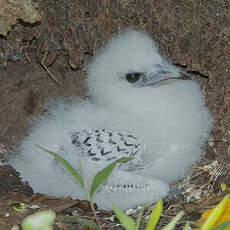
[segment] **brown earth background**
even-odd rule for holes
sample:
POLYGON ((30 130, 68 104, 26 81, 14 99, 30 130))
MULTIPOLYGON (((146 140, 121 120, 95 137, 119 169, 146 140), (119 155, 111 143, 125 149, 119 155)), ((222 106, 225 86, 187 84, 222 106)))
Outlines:
MULTIPOLYGON (((38 11, 42 21, 31 24, 19 19, 7 34, 0 37, 0 159, 4 160, 10 155, 12 150, 26 134, 31 118, 44 112, 43 105, 46 100, 50 98, 68 96, 77 96, 84 97, 86 90, 84 86, 85 70, 88 61, 110 36, 117 31, 130 27, 148 31, 157 43, 161 52, 175 64, 192 74, 194 79, 200 82, 208 106, 212 113, 215 123, 212 133, 212 138, 204 148, 204 158, 194 169, 193 178, 189 181, 198 189, 202 189, 200 200, 194 198, 187 202, 186 197, 186 191, 176 198, 167 198, 164 204, 165 215, 161 220, 159 228, 169 222, 173 216, 183 209, 186 213, 183 219, 197 220, 204 209, 216 204, 224 194, 220 188, 220 183, 230 184, 230 71, 230 2, 226 0, 148 0, 144 1, 130 0, 45 0, 47 1, 37 0, 38 11), (213 179, 211 171, 202 170, 213 162, 217 162, 213 168, 219 172, 213 179), (206 191, 202 188, 206 186, 206 191)), ((76 212, 81 216, 93 217, 86 201, 78 201, 67 198, 59 199, 41 195, 34 195, 29 185, 21 182, 18 174, 9 166, 0 166, 0 230, 10 229, 13 224, 20 224, 22 219, 36 210, 29 209, 22 213, 17 212, 10 206, 17 201, 29 204, 38 203, 41 209, 53 209, 57 214, 72 215, 76 212)), ((99 211, 99 220, 105 229, 122 229, 105 218, 112 216, 112 212, 99 211)), ((77 224, 58 222, 54 229, 88 229, 77 224)), ((150 207, 144 213, 148 215, 150 207)))

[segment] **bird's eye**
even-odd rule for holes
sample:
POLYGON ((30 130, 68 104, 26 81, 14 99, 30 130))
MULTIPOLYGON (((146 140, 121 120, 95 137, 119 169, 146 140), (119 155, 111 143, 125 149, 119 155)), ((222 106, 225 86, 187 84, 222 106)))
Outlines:
POLYGON ((137 81, 141 78, 141 73, 137 72, 132 72, 134 73, 127 73, 126 76, 125 75, 127 81, 131 83, 135 83, 137 81))

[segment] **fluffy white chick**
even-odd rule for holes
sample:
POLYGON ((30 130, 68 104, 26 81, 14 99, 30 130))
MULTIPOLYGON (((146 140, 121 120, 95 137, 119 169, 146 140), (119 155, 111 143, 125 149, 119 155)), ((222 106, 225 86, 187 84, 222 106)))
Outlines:
POLYGON ((183 80, 190 78, 183 73, 160 55, 154 42, 148 34, 133 30, 127 30, 115 36, 97 53, 92 62, 88 65, 87 78, 87 84, 91 100, 85 100, 75 99, 52 101, 48 103, 49 114, 33 120, 32 125, 28 135, 19 146, 16 155, 9 161, 30 184, 36 192, 59 196, 70 195, 74 198, 85 199, 84 193, 79 183, 48 154, 35 147, 38 144, 52 151, 59 153, 81 172, 89 186, 95 173, 111 163, 116 159, 123 157, 131 157, 135 159, 127 163, 120 164, 105 183, 95 192, 94 201, 103 209, 111 209, 113 203, 124 209, 131 208, 141 204, 149 204, 168 194, 170 183, 184 176, 190 169, 192 164, 200 158, 202 151, 202 146, 209 136, 212 125, 212 119, 205 103, 199 84, 191 80, 183 80))

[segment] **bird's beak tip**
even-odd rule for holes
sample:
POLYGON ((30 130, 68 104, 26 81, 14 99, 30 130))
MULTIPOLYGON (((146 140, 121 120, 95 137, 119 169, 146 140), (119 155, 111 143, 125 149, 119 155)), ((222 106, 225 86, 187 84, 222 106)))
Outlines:
POLYGON ((184 72, 180 72, 180 76, 179 79, 184 80, 191 80, 191 76, 188 74, 184 72))

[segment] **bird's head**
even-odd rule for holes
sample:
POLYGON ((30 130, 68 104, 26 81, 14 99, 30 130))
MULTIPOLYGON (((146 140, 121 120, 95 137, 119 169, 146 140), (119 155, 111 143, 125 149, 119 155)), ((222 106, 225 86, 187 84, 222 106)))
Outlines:
POLYGON ((178 79, 190 79, 189 76, 184 73, 178 68, 174 66, 160 55, 154 42, 147 33, 134 30, 126 30, 125 32, 121 32, 116 36, 111 38, 109 42, 97 53, 93 60, 88 66, 88 76, 87 81, 90 95, 96 103, 102 104, 108 106, 113 104, 116 106, 122 101, 129 101, 139 99, 142 92, 146 93, 154 87, 161 86, 178 79))

